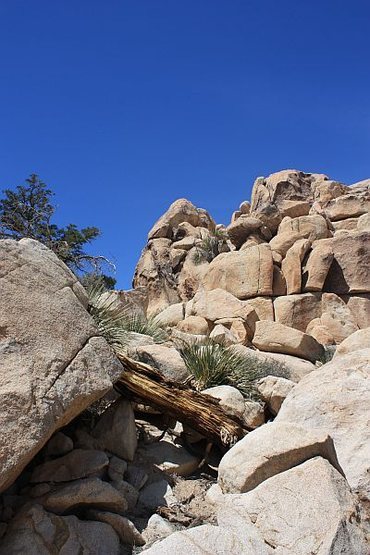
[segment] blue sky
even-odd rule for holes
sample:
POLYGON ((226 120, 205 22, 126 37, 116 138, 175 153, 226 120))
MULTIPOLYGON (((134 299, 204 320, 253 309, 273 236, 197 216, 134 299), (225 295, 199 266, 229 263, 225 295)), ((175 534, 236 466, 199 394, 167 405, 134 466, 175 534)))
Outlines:
POLYGON ((59 224, 96 225, 104 232, 93 248, 116 261, 118 286, 129 289, 133 271, 150 227, 175 198, 185 197, 208 210, 218 222, 226 223, 240 202, 249 198, 254 178, 286 167, 324 173, 348 184, 370 176, 370 2, 366 0, 120 0, 0 0, 0 189, 21 183, 33 171, 55 190, 59 224))

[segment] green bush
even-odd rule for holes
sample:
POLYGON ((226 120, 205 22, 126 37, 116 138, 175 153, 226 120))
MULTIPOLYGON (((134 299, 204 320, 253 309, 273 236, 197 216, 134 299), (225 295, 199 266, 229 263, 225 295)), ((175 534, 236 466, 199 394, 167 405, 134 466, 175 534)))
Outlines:
POLYGON ((196 246, 196 249, 193 255, 193 260, 195 264, 200 264, 203 262, 210 262, 217 256, 222 252, 224 252, 224 248, 226 244, 227 239, 227 235, 223 231, 219 230, 215 230, 212 234, 203 238, 201 242, 196 246))
POLYGON ((194 380, 195 387, 200 390, 219 385, 231 385, 240 390, 246 398, 258 398, 256 387, 257 380, 268 375, 274 375, 288 378, 289 372, 285 365, 273 360, 263 360, 257 355, 241 353, 234 348, 217 343, 208 338, 203 341, 180 346, 180 352, 187 367, 194 380))
POLYGON ((143 315, 137 312, 129 311, 120 302, 112 292, 107 291, 100 285, 95 285, 87 290, 89 298, 89 311, 95 321, 100 333, 117 352, 126 352, 133 339, 133 334, 137 333, 151 336, 155 342, 160 343, 167 339, 167 334, 155 320, 151 318, 147 318, 143 315))

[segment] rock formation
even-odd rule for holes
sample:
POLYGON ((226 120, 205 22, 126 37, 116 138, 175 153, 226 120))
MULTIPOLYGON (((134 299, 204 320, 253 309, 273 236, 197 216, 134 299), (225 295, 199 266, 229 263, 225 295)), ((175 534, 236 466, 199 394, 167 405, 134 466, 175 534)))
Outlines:
POLYGON ((182 351, 184 345, 204 345, 207 339, 246 360, 251 369, 263 368, 266 374, 254 384, 256 398, 248 398, 230 384, 214 384, 198 394, 204 403, 215 404, 224 422, 231 418, 249 432, 226 452, 190 427, 185 415, 180 424, 142 399, 120 396, 119 379, 124 369, 89 314, 87 294, 75 276, 47 249, 33 240, 0 240, 0 346, 1 352, 0 555, 154 554, 283 555, 369 555, 370 544, 370 180, 347 186, 323 175, 286 170, 255 181, 250 202, 243 201, 227 226, 217 225, 209 214, 185 199, 176 200, 152 228, 134 274, 133 290, 111 293, 120 307, 153 320, 167 332, 162 342, 144 333, 131 333, 128 354, 141 364, 149 364, 161 379, 175 382, 180 391, 193 386, 182 351))

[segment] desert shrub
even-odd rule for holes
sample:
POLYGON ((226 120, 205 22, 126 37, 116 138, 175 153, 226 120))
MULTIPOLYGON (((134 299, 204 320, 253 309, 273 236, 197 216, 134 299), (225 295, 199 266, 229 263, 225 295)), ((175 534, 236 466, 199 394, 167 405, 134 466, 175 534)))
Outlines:
POLYGON ((143 314, 129 310, 123 306, 113 293, 105 290, 101 285, 96 285, 87 290, 89 298, 89 311, 95 321, 100 333, 117 352, 125 352, 129 346, 133 338, 134 333, 149 335, 158 343, 163 342, 167 337, 166 333, 156 321, 152 318, 146 318, 143 314))
POLYGON ((226 233, 221 230, 215 230, 213 233, 203 238, 200 243, 196 247, 196 249, 193 255, 193 260, 195 264, 200 264, 205 261, 210 262, 217 256, 222 252, 224 252, 225 244, 226 246, 227 237, 226 233))
POLYGON ((256 387, 257 380, 268 375, 275 375, 283 377, 287 377, 289 373, 286 366, 273 360, 264 360, 256 355, 246 355, 233 348, 215 342, 209 338, 198 342, 180 345, 179 350, 188 369, 193 378, 195 387, 200 390, 219 385, 231 385, 239 389, 246 398, 258 398, 256 387))

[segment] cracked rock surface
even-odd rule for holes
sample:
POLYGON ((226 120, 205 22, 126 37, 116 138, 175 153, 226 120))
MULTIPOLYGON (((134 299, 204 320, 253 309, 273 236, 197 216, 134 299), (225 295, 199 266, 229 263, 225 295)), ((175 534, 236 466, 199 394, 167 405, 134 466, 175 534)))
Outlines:
POLYGON ((86 309, 87 301, 85 291, 72 273, 50 250, 30 238, 19 241, 0 240, 0 425, 2 432, 0 456, 0 491, 4 490, 17 476, 57 429, 63 427, 78 414, 111 388, 113 379, 121 373, 122 368, 104 339, 98 336, 97 330, 86 309))

